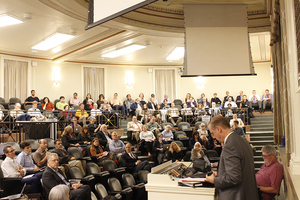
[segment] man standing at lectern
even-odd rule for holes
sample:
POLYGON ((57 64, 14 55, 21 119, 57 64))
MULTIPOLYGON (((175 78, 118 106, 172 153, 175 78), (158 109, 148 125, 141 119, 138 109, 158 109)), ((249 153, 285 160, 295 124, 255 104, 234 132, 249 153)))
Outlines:
POLYGON ((253 154, 252 150, 248 142, 242 138, 236 133, 231 130, 229 122, 225 117, 220 116, 216 116, 211 119, 209 126, 209 129, 213 138, 215 138, 224 145, 220 159, 219 165, 218 172, 214 172, 211 176, 206 175, 206 181, 214 184, 216 189, 219 190, 219 200, 258 200, 258 193, 255 176, 253 154))

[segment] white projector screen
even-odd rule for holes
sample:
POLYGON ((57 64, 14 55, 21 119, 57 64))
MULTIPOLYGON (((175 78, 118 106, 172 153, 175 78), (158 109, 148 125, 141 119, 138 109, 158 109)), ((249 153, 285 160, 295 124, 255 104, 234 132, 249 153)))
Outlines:
POLYGON ((85 29, 89 29, 93 27, 101 24, 110 20, 134 10, 151 3, 156 1, 158 0, 89 0, 89 7, 88 24, 85 29))
POLYGON ((255 75, 251 56, 247 20, 247 10, 246 5, 184 5, 185 27, 185 56, 183 77, 200 76, 213 76, 218 75, 222 76, 235 75, 255 75))

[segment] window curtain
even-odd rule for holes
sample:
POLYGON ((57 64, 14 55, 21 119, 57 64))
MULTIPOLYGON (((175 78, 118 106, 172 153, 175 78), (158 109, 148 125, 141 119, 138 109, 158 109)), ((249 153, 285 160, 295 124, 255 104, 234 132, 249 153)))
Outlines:
POLYGON ((93 68, 88 67, 84 67, 83 69, 84 73, 84 96, 83 100, 84 99, 86 98, 86 94, 89 93, 91 94, 92 98, 96 98, 93 96, 94 92, 94 72, 93 68))
POLYGON ((97 100, 99 95, 102 94, 104 94, 104 69, 102 68, 96 68, 88 67, 84 67, 84 95, 87 95, 85 94, 90 93, 94 101, 96 101, 97 100))
POLYGON ((169 100, 170 98, 172 102, 173 101, 176 95, 175 82, 175 70, 155 70, 155 94, 157 99, 160 103, 161 99, 164 98, 164 95, 167 94, 169 95, 169 100))
POLYGON ((95 85, 94 83, 95 89, 94 98, 95 102, 98 98, 100 94, 104 94, 104 69, 102 68, 95 68, 95 85))
POLYGON ((26 62, 11 60, 5 59, 4 62, 4 98, 6 102, 9 102, 10 97, 11 98, 19 98, 23 103, 27 97, 27 90, 28 70, 28 62, 26 62))

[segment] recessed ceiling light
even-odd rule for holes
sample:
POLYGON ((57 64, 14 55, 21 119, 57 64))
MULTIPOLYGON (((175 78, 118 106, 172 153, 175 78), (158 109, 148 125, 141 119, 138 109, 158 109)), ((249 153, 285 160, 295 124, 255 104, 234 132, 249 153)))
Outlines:
POLYGON ((24 22, 14 17, 10 16, 6 14, 2 15, 0 17, 0 27, 12 25, 22 23, 24 22))
POLYGON ((178 60, 184 56, 184 51, 185 51, 184 47, 177 47, 173 49, 171 53, 167 56, 166 60, 178 60))
POLYGON ((67 34, 60 33, 55 33, 55 34, 49 37, 31 48, 34 49, 41 50, 45 51, 55 47, 69 40, 74 37, 76 36, 67 34))
POLYGON ((109 53, 103 54, 102 57, 114 58, 119 56, 127 54, 141 49, 146 48, 146 46, 134 44, 129 46, 128 46, 117 50, 109 53))
POLYGON ((60 52, 58 51, 62 51, 61 50, 60 46, 56 47, 52 50, 54 53, 60 52))

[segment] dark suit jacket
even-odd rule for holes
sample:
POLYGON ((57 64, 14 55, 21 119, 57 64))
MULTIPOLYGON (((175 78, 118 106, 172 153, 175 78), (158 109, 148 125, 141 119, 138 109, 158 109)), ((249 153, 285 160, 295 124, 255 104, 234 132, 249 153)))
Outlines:
POLYGON ((233 96, 230 96, 227 98, 227 96, 225 96, 223 102, 224 103, 229 100, 228 99, 229 97, 231 97, 233 102, 234 100, 233 96))
POLYGON ((78 143, 77 139, 75 135, 71 135, 73 136, 73 138, 69 137, 71 136, 67 134, 63 136, 61 140, 63 145, 65 148, 66 149, 68 149, 70 146, 70 144, 74 144, 78 143))
POLYGON ((99 140, 100 145, 104 147, 106 147, 107 141, 107 140, 103 132, 101 131, 97 132, 97 135, 96 136, 99 140))
MULTIPOLYGON (((152 104, 150 100, 147 104, 148 109, 153 109, 152 106, 152 104)), ((156 109, 156 106, 153 102, 154 109, 156 109)))
POLYGON ((121 157, 122 165, 122 166, 126 167, 130 170, 132 170, 136 167, 136 163, 138 159, 138 155, 137 157, 133 152, 133 154, 135 158, 136 159, 131 158, 127 152, 124 152, 121 157))
POLYGON ((215 188, 219 190, 219 200, 258 200, 258 195, 255 174, 253 155, 252 149, 247 141, 242 138, 234 132, 227 138, 226 144, 224 145, 220 159, 218 171, 218 176, 214 180, 215 188))
POLYGON ((217 96, 216 99, 212 98, 211 99, 211 103, 214 102, 217 104, 221 104, 222 102, 217 96))
POLYGON ((66 150, 62 150, 64 151, 62 152, 59 150, 55 148, 55 149, 52 150, 52 153, 54 153, 58 154, 59 159, 59 163, 60 165, 64 164, 68 164, 68 161, 70 161, 71 157, 67 152, 66 150), (63 152, 66 154, 65 156, 63 153, 63 152))
MULTIPOLYGON (((44 187, 47 194, 47 196, 48 196, 51 189, 57 185, 62 184, 66 185, 65 184, 64 181, 50 168, 47 166, 44 171, 43 174, 42 178, 43 186, 44 187)), ((67 181, 67 179, 59 168, 58 171, 58 172, 64 176, 67 181)), ((71 187, 70 188, 71 190, 71 187)))

